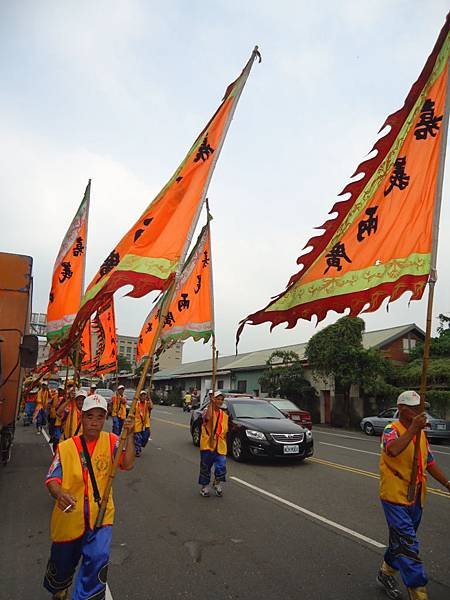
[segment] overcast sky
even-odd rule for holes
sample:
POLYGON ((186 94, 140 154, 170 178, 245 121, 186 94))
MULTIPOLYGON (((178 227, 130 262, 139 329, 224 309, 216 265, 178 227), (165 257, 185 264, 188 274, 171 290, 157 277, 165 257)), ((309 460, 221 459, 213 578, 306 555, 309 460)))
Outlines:
MULTIPOLYGON (((64 235, 81 200, 88 178, 92 183, 86 279, 88 283, 103 260, 169 178, 219 103, 227 86, 240 72, 255 44, 259 45, 264 62, 254 65, 225 142, 208 194, 214 220, 212 224, 217 344, 220 354, 232 354, 238 320, 266 305, 270 297, 282 291, 297 268, 296 260, 315 227, 324 222, 336 197, 373 144, 387 115, 400 107, 421 70, 443 24, 449 2, 441 0, 338 0, 312 3, 308 0, 205 1, 19 0, 0 3, 0 130, 1 250, 31 255, 34 260, 33 311, 46 311, 53 264, 64 235)), ((282 324, 270 333, 268 324, 246 327, 241 339, 240 352, 304 342, 317 330, 314 324, 301 320, 295 329, 287 331, 282 324)), ((443 199, 435 312, 450 312, 450 209, 448 174, 443 199)), ((388 308, 365 316, 368 331, 413 322, 424 328, 426 300, 408 305, 407 294, 388 308)), ((152 304, 153 294, 138 300, 123 297, 126 287, 116 293, 118 333, 136 336, 152 304)), ((210 345, 185 343, 184 362, 210 356, 210 345)), ((340 315, 332 313, 318 327, 333 323, 340 315)))

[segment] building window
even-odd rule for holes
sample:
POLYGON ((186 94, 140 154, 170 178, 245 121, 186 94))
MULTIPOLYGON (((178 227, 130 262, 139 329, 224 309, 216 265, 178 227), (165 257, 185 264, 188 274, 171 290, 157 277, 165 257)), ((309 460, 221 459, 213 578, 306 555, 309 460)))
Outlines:
POLYGON ((239 393, 246 393, 247 389, 247 381, 245 380, 238 380, 237 383, 237 388, 239 393))
POLYGON ((416 346, 416 342, 417 340, 413 338, 403 338, 403 349, 404 353, 410 353, 416 346))
POLYGON ((223 390, 224 388, 224 380, 218 380, 217 383, 217 389, 219 390, 223 390))

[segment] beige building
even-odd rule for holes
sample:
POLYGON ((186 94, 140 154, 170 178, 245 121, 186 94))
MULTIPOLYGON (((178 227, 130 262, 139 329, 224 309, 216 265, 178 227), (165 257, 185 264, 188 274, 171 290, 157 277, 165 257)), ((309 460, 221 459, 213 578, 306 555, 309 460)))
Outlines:
MULTIPOLYGON (((134 369, 136 366, 136 354, 138 341, 138 337, 128 336, 117 334, 117 347, 118 355, 127 358, 134 369)), ((180 366, 182 362, 182 356, 183 342, 178 342, 160 355, 158 362, 159 370, 166 369, 171 369, 180 366)))

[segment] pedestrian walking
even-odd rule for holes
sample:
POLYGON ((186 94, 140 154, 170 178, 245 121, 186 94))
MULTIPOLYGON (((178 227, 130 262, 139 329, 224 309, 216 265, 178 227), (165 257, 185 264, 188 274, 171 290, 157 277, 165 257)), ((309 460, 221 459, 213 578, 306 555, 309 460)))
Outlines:
POLYGON ((111 414, 113 421, 112 431, 117 435, 120 435, 122 430, 123 424, 126 417, 126 403, 127 399, 124 395, 124 389, 125 389, 123 385, 119 385, 115 393, 112 398, 112 410, 111 414))
POLYGON ((200 466, 199 483, 201 486, 200 494, 204 497, 210 497, 210 487, 212 469, 214 469, 214 475, 213 486, 215 493, 219 497, 223 495, 223 489, 222 485, 226 480, 226 462, 227 448, 228 414, 221 407, 223 403, 224 397, 220 391, 216 391, 212 396, 212 399, 203 413, 200 443, 200 466))
POLYGON ((36 424, 37 434, 41 434, 42 428, 46 425, 47 421, 46 416, 47 407, 49 400, 49 394, 48 387, 46 382, 42 382, 39 390, 37 394, 35 410, 33 416, 33 422, 36 424))
MULTIPOLYGON (((114 434, 103 431, 107 409, 107 402, 102 396, 95 394, 85 398, 82 408, 82 418, 83 435, 78 435, 60 443, 46 478, 46 486, 55 501, 50 523, 52 545, 43 585, 51 593, 54 600, 66 600, 78 563, 80 566, 71 600, 105 599, 107 574, 115 510, 111 491, 102 526, 96 529, 94 526, 103 493, 107 484, 112 463, 119 444, 119 438, 114 434)), ((127 432, 127 437, 119 465, 122 470, 131 470, 134 464, 134 421, 128 418, 124 425, 127 432)))
POLYGON ((65 400, 57 411, 57 414, 61 417, 62 425, 62 439, 66 440, 72 437, 83 433, 82 426, 82 407, 88 393, 84 390, 74 391, 74 388, 70 388, 67 399, 65 400))
POLYGON ((153 407, 153 404, 146 390, 141 390, 139 400, 136 405, 135 418, 135 432, 134 436, 136 457, 140 456, 142 450, 147 444, 150 437, 150 422, 151 411, 153 407))
POLYGON ((27 395, 25 399, 25 405, 23 419, 23 425, 28 426, 32 424, 33 416, 35 412, 36 407, 37 395, 40 389, 35 387, 30 390, 27 395))
POLYGON ((399 420, 386 426, 382 438, 380 464, 380 498, 389 529, 389 543, 377 579, 386 592, 389 598, 396 599, 402 597, 395 576, 398 570, 407 589, 410 600, 428 600, 426 585, 428 580, 419 553, 419 542, 417 536, 417 531, 420 524, 427 486, 426 481, 426 471, 449 491, 450 482, 438 465, 431 451, 424 430, 426 423, 426 413, 419 413, 420 397, 415 391, 404 391, 398 397, 399 420), (412 502, 408 501, 408 487, 413 464, 415 437, 420 435, 420 447, 416 485, 416 496, 412 502))

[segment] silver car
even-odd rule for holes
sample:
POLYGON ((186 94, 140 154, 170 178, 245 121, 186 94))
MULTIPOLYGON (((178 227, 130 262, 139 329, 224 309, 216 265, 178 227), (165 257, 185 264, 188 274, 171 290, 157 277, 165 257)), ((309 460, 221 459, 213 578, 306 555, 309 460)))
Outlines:
MULTIPOLYGON (((360 423, 361 429, 368 435, 380 434, 389 423, 399 420, 398 408, 394 407, 385 410, 375 416, 367 417, 363 418, 360 423)), ((427 419, 427 426, 425 430, 428 439, 433 440, 443 439, 446 440, 450 440, 450 422, 433 415, 429 410, 426 411, 427 419)))

